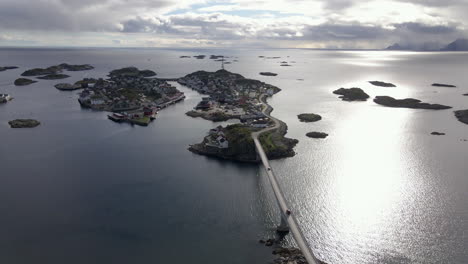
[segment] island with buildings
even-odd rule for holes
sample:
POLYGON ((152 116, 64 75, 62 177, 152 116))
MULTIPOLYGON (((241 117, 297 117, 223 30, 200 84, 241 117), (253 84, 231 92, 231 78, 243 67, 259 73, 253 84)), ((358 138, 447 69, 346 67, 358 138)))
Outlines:
POLYGON ((148 78, 157 75, 153 71, 147 70, 140 70, 134 67, 129 67, 110 71, 108 79, 85 79, 74 84, 62 84, 56 89, 71 90, 83 88, 79 95, 78 101, 83 108, 89 108, 95 110, 112 112, 107 118, 116 122, 125 122, 138 125, 147 126, 156 116, 158 111, 170 105, 185 99, 185 95, 176 88, 164 80, 156 78, 148 78))
POLYGON ((237 119, 242 122, 224 127, 220 126, 210 130, 201 143, 189 146, 189 150, 198 154, 243 162, 260 162, 257 156, 252 133, 261 131, 264 129, 278 127, 262 134, 259 139, 269 159, 274 159, 295 156, 294 148, 298 141, 284 137, 287 131, 286 124, 269 116, 272 109, 266 102, 266 98, 272 96, 280 91, 278 87, 256 80, 248 79, 239 74, 232 73, 226 70, 222 69, 215 72, 198 71, 179 79, 178 82, 206 96, 195 106, 194 110, 186 114, 193 117, 199 117, 216 122, 231 119, 237 119))
POLYGON ((12 100, 14 98, 12 97, 8 94, 0 94, 0 104, 4 103, 8 103, 7 102, 12 100))

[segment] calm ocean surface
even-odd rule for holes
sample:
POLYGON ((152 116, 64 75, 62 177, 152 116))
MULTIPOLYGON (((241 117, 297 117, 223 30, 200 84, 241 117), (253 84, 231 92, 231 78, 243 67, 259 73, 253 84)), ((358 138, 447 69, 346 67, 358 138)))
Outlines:
MULTIPOLYGON (((161 111, 156 121, 146 128, 108 121, 105 113, 81 109, 77 101, 77 92, 60 92, 53 87, 58 81, 41 81, 30 86, 15 87, 12 83, 25 69, 50 66, 64 62, 76 64, 89 63, 96 67, 95 71, 70 73, 72 77, 63 81, 70 82, 87 77, 102 77, 113 69, 129 66, 155 70, 160 77, 179 77, 197 70, 218 70, 221 64, 212 60, 180 59, 180 55, 219 54, 237 57, 238 62, 225 66, 228 70, 276 85, 284 90, 269 100, 275 109, 274 115, 289 125, 288 137, 299 139, 296 157, 272 162, 288 200, 317 256, 330 263, 468 263, 468 141, 468 126, 456 120, 452 111, 468 108, 468 74, 468 53, 427 53, 360 51, 259 50, 68 49, 0 49, 0 66, 15 65, 21 68, 0 73, 0 92, 12 95, 16 99, 0 106, 0 263, 18 264, 45 263, 266 263, 272 259, 271 250, 258 244, 259 239, 273 237, 279 215, 268 182, 261 167, 215 160, 187 152, 188 145, 199 142, 209 129, 220 124, 184 116, 202 97, 181 86, 188 100, 161 111), (370 96, 387 95, 400 98, 413 97, 428 102, 454 106, 453 110, 439 111, 384 108, 370 101, 350 103, 341 101, 331 92, 341 87, 362 87, 370 96), (16 118, 35 118, 43 123, 36 129, 10 130, 7 122, 16 118), (310 124, 300 123, 295 116, 306 111, 323 115, 323 121, 310 124), (397 88, 379 88, 366 83, 372 79, 396 83, 397 88), (326 140, 308 139, 305 134, 311 131, 322 131, 331 134, 326 140), (455 84, 459 88, 438 88, 429 86, 435 82, 455 84), (278 72, 278 77, 259 76, 260 71, 278 72), (446 136, 430 136, 431 131, 446 132, 446 136), (282 57, 278 59, 260 59, 258 55, 282 57), (279 67, 281 61, 288 61, 293 67, 279 67)), ((289 237, 284 244, 293 244, 289 237)))

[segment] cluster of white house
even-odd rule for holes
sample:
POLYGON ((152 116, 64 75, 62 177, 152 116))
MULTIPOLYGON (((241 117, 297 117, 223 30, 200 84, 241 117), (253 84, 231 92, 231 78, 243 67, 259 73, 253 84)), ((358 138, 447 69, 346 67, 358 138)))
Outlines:
POLYGON ((221 126, 218 127, 210 130, 209 133, 208 137, 206 137, 206 141, 205 145, 221 149, 225 149, 229 148, 229 143, 223 131, 221 126))
POLYGON ((0 103, 5 103, 13 99, 10 95, 6 94, 0 94, 0 103))

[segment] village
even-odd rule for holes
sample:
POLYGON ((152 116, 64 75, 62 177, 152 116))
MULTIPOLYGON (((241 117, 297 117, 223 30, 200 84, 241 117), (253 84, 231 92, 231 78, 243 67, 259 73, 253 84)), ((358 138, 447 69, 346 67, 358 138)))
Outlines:
MULTIPOLYGON (((213 72, 199 71, 188 75, 178 80, 179 83, 199 92, 200 93, 206 95, 201 102, 197 104, 193 110, 186 114, 193 117, 201 117, 208 120, 215 121, 225 121, 231 119, 239 119, 245 128, 251 131, 256 131, 273 125, 275 123, 262 112, 264 105, 260 99, 265 96, 271 96, 280 91, 280 89, 272 85, 267 84, 257 80, 246 79, 241 75, 232 73, 223 69, 213 72)), ((211 130, 205 138, 204 143, 206 147, 225 149, 229 148, 229 139, 222 126, 211 130)))
POLYGON ((156 74, 151 71, 141 71, 134 67, 129 67, 113 71, 109 74, 110 78, 106 80, 102 79, 86 79, 81 82, 84 89, 79 95, 78 101, 82 107, 100 111, 105 111, 114 112, 107 117, 116 122, 125 122, 143 126, 147 126, 150 122, 156 118, 158 111, 172 104, 176 103, 185 99, 185 95, 173 86, 170 85, 167 81, 155 78, 149 78, 156 74))

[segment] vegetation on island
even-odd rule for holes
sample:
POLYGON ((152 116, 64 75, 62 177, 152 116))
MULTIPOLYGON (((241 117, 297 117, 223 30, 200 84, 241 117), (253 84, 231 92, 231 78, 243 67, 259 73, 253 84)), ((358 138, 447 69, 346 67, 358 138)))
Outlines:
POLYGON ((32 119, 16 119, 8 122, 11 128, 32 128, 40 125, 40 122, 36 120, 32 119))
POLYGON ((352 88, 346 89, 348 88, 341 88, 339 89, 334 91, 333 93, 335 94, 342 95, 338 98, 340 98, 344 101, 366 101, 370 96, 366 93, 360 88, 352 88))
POLYGON ((311 113, 302 113, 304 114, 299 114, 298 117, 301 122, 316 122, 321 120, 323 118, 320 115, 311 113))
POLYGON ((15 80, 14 83, 15 86, 24 86, 32 84, 37 82, 37 81, 25 78, 19 78, 15 80))
POLYGON ((72 65, 65 63, 61 63, 63 64, 48 67, 46 68, 36 68, 28 70, 22 73, 21 76, 32 76, 53 75, 58 74, 65 70, 68 71, 81 71, 90 70, 94 69, 94 67, 90 65, 86 64, 82 65, 72 65))

